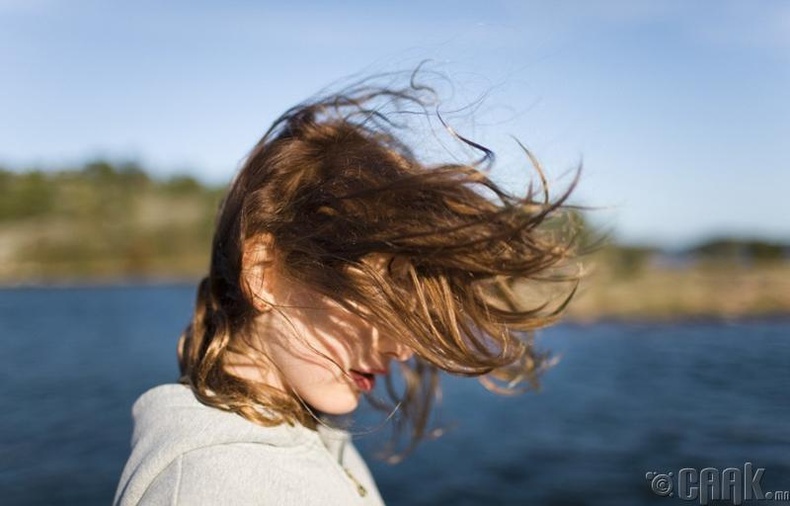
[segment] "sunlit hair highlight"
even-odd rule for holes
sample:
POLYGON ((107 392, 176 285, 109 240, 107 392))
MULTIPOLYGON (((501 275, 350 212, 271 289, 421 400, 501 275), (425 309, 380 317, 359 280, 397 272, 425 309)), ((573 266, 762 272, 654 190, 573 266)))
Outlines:
POLYGON ((505 393, 537 385, 538 376, 550 362, 548 355, 535 349, 531 331, 555 323, 573 295, 578 272, 566 269, 577 254, 574 230, 563 214, 576 179, 553 201, 539 163, 525 148, 525 165, 535 168, 540 183, 538 191, 531 186, 523 197, 508 193, 488 177, 495 157, 491 151, 453 131, 437 113, 435 92, 413 82, 404 88, 376 87, 367 83, 294 107, 279 118, 253 149, 225 196, 218 215, 208 276, 200 282, 194 316, 178 344, 183 383, 189 384, 201 402, 235 412, 261 425, 296 423, 315 428, 316 416, 293 392, 284 392, 228 374, 229 357, 234 354, 252 355, 258 352, 248 330, 258 311, 242 283, 242 253, 247 240, 264 235, 271 237, 284 277, 315 289, 378 327, 415 351, 415 357, 404 365, 402 392, 388 381, 391 404, 372 398, 374 405, 386 410, 399 405, 398 429, 414 444, 426 436, 429 416, 438 391, 438 371, 481 377, 488 388, 505 393), (450 138, 481 155, 473 162, 427 164, 399 136, 411 115, 439 118, 450 138), (536 287, 570 281, 562 296, 535 300, 536 287), (370 258, 386 258, 386 268, 378 268, 370 258))

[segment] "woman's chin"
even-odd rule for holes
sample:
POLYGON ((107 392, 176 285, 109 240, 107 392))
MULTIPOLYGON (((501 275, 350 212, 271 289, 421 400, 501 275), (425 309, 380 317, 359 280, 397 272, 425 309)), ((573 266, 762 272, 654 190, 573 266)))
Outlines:
POLYGON ((348 397, 333 399, 329 399, 325 398, 321 399, 316 399, 317 402, 309 403, 310 406, 316 411, 327 415, 338 416, 350 414, 358 408, 359 404, 359 392, 355 392, 352 397, 348 397))

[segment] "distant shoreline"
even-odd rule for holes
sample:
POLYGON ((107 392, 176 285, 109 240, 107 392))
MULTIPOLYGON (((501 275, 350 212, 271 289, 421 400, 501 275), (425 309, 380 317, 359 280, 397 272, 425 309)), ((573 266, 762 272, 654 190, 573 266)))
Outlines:
MULTIPOLYGON (((73 170, 17 172, 0 171, 4 194, 0 202, 0 290, 85 289, 160 286, 194 287, 208 270, 216 213, 226 188, 206 186, 189 176, 175 176, 165 181, 152 177, 136 164, 114 164, 100 159, 73 170)), ((584 273, 575 296, 561 320, 566 322, 735 320, 790 315, 790 243, 740 237, 712 237, 684 251, 667 251, 654 246, 602 244, 584 212, 565 216, 576 230, 580 251, 595 251, 570 260, 571 265, 561 266, 557 274, 575 276, 577 266, 584 273)), ((550 299, 558 306, 573 284, 523 280, 524 308, 536 307, 550 299)))

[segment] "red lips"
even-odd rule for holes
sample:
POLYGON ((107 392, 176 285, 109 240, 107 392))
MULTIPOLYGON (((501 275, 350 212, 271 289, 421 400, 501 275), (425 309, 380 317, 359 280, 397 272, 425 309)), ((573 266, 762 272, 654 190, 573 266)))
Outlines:
POLYGON ((376 381, 375 374, 385 374, 388 372, 384 370, 375 370, 366 372, 355 370, 351 370, 350 373, 356 385, 360 391, 367 392, 372 391, 375 386, 376 381))

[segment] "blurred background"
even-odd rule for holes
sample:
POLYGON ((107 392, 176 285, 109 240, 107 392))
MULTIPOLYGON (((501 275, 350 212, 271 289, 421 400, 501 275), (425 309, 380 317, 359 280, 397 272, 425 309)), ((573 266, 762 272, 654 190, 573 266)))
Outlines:
POLYGON ((146 388, 176 379, 175 341, 190 316, 195 282, 206 270, 213 218, 225 188, 249 150, 280 113, 328 86, 335 89, 355 78, 424 66, 445 76, 443 112, 460 133, 496 150, 499 160, 491 176, 518 194, 536 177, 510 135, 527 145, 540 159, 557 194, 567 187, 577 167, 584 167, 572 203, 592 208, 580 216, 592 230, 608 232, 612 241, 587 259, 589 271, 564 323, 539 333, 539 344, 562 358, 545 376, 541 391, 516 398, 496 397, 473 380, 445 377, 445 395, 436 423, 446 434, 419 447, 404 463, 393 466, 376 461, 377 444, 388 432, 358 438, 388 504, 670 504, 678 498, 653 494, 646 472, 674 472, 683 467, 741 467, 748 461, 766 469, 763 490, 790 490, 790 408, 785 387, 790 381, 790 203, 785 195, 790 179, 790 3, 783 1, 633 1, 347 2, 119 2, 91 0, 0 0, 0 376, 5 387, 0 394, 0 494, 3 504, 109 504, 129 448, 131 403, 146 388))

